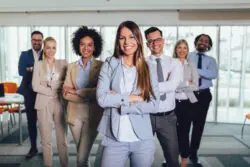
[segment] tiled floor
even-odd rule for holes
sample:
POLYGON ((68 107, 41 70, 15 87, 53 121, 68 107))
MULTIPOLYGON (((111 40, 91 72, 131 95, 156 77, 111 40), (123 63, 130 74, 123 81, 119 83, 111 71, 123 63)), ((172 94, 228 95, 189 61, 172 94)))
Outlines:
MULTIPOLYGON (((200 150, 199 152, 200 156, 200 160, 205 167, 244 167, 250 166, 250 125, 246 126, 244 137, 242 140, 240 134, 241 129, 241 125, 222 124, 206 123, 205 130, 200 150)), ((28 152, 29 148, 29 141, 30 140, 26 139, 22 146, 15 144, 0 144, 0 167, 18 167, 16 166, 24 167, 31 167, 35 166, 38 167, 43 166, 41 153, 34 158, 28 161, 24 160, 24 155, 28 152)), ((100 136, 98 136, 92 149, 91 154, 89 158, 90 163, 90 167, 100 167, 100 154, 102 147, 100 144, 101 140, 100 136)), ((69 132, 68 138, 69 144, 68 143, 69 152, 69 166, 76 166, 76 151, 70 131, 69 132)), ((152 167, 161 167, 161 164, 164 159, 162 153, 160 146, 156 139, 157 146, 157 150, 155 154, 155 159, 152 167)), ((60 166, 56 147, 54 148, 53 167, 58 167, 60 166)), ((53 139, 54 146, 55 146, 55 136, 53 139)), ((38 143, 41 141, 39 136, 38 143)), ((125 166, 128 167, 129 163, 125 166)), ((191 163, 189 166, 192 167, 191 163)))

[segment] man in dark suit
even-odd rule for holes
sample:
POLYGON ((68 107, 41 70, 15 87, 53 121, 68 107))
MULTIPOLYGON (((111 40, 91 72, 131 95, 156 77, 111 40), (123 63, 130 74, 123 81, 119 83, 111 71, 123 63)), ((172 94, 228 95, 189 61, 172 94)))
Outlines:
POLYGON ((18 67, 19 75, 22 76, 22 81, 18 90, 18 92, 24 95, 24 98, 26 111, 28 126, 29 135, 31 146, 29 153, 26 155, 26 159, 29 159, 36 155, 38 151, 36 142, 37 138, 37 113, 35 109, 34 108, 36 97, 36 93, 33 91, 32 86, 32 81, 33 67, 36 62, 42 59, 42 50, 43 34, 39 31, 35 31, 31 33, 31 39, 32 49, 30 49, 26 51, 21 52, 21 55, 20 55, 18 67))

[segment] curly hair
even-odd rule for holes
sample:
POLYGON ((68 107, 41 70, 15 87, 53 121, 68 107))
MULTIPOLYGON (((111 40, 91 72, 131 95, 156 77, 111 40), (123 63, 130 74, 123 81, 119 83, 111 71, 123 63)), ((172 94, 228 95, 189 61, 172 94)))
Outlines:
POLYGON ((86 26, 81 26, 73 33, 72 44, 73 50, 77 55, 82 56, 80 52, 80 40, 85 37, 87 36, 93 39, 94 43, 94 50, 93 55, 96 59, 101 54, 103 45, 103 40, 100 34, 94 29, 90 29, 86 26))

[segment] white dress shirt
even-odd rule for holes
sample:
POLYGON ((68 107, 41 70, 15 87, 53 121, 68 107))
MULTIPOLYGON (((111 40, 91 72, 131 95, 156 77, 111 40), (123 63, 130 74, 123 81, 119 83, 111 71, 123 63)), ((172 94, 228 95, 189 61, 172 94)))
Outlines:
MULTIPOLYGON (((124 142, 130 142, 139 141, 139 139, 136 135, 134 131, 128 115, 121 115, 120 118, 119 130, 118 135, 118 140, 124 142)), ((120 85, 121 93, 124 94, 130 94, 132 91, 133 87, 136 82, 137 78, 137 73, 136 68, 135 66, 131 67, 127 67, 123 64, 122 68, 123 73, 121 79, 120 85)))
POLYGON ((38 62, 39 60, 40 55, 42 50, 38 51, 38 52, 33 49, 32 49, 34 60, 34 64, 38 62))
POLYGON ((163 72, 164 80, 164 82, 159 82, 159 87, 160 95, 164 95, 162 94, 166 93, 166 99, 162 101, 160 99, 159 112, 167 112, 172 110, 175 109, 175 91, 178 86, 179 86, 180 82, 182 82, 183 78, 183 69, 180 62, 176 59, 174 59, 171 57, 163 55, 162 56, 158 56, 150 55, 147 60, 149 62, 147 63, 155 64, 155 68, 156 66, 156 58, 160 58, 161 60, 161 64, 163 72))

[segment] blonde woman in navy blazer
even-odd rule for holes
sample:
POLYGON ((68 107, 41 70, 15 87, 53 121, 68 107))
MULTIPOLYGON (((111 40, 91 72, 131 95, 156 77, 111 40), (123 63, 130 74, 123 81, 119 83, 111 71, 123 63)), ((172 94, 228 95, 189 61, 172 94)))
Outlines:
POLYGON ((115 41, 115 47, 113 56, 107 59, 101 69, 97 89, 97 98, 99 105, 105 109, 104 113, 98 128, 99 132, 103 135, 102 143, 104 146, 102 157, 101 167, 124 167, 128 158, 130 159, 131 167, 151 167, 154 159, 155 145, 149 114, 157 112, 159 103, 159 94, 155 68, 148 65, 145 60, 143 52, 143 45, 141 33, 138 26, 133 21, 125 21, 119 25, 115 41))

